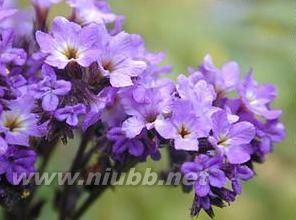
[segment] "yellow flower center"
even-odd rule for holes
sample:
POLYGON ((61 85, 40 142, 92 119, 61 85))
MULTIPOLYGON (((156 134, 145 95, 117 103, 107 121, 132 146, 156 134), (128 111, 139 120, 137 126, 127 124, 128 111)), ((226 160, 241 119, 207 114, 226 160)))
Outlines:
POLYGON ((16 132, 24 127, 24 123, 23 125, 24 120, 20 117, 20 115, 13 114, 12 112, 5 112, 4 115, 3 123, 4 127, 8 128, 10 132, 16 132))
POLYGON ((76 48, 68 46, 67 48, 63 53, 67 58, 67 59, 71 60, 72 59, 77 59, 79 56, 78 50, 76 48))

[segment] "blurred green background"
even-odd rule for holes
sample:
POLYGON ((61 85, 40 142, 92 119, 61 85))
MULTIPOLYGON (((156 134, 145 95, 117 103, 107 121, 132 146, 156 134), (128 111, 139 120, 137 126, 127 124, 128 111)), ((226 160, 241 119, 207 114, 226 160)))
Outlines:
MULTIPOLYGON (((255 69, 255 77, 261 82, 268 82, 276 84, 279 90, 279 97, 275 106, 284 109, 283 119, 287 129, 288 135, 285 141, 276 147, 274 153, 267 157, 266 164, 256 166, 258 176, 251 181, 245 184, 243 194, 229 207, 222 209, 215 209, 217 220, 255 220, 296 220, 296 122, 295 118, 296 102, 296 4, 295 0, 135 0, 110 0, 114 12, 125 15, 127 19, 125 26, 128 32, 141 34, 146 39, 147 47, 155 51, 163 51, 167 53, 166 63, 174 65, 174 76, 180 73, 186 73, 187 66, 197 66, 202 60, 205 54, 210 53, 218 66, 227 60, 234 59, 240 63, 243 72, 247 72, 251 66, 255 69)), ((113 190, 109 190, 96 202, 82 219, 123 220, 178 220, 190 219, 189 211, 194 194, 183 194, 179 188, 153 187, 146 187, 120 187, 113 190)), ((62 146, 56 153, 55 160, 51 161, 50 170, 54 171, 63 167, 66 171, 75 151, 74 142, 72 146, 62 146)), ((49 202, 40 220, 55 219, 49 202)), ((54 6, 52 16, 58 13, 66 15, 68 12, 63 5, 54 6)), ((42 193, 44 197, 51 197, 53 193, 49 187, 45 187, 42 193)), ((148 162, 156 169, 166 166, 165 161, 156 163, 148 162)), ((199 219, 209 219, 203 212, 199 219)))

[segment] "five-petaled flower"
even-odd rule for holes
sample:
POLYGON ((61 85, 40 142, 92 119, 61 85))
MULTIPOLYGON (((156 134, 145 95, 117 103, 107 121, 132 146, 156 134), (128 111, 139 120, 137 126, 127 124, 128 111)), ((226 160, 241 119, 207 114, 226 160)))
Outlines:
POLYGON ((255 138, 255 126, 248 122, 240 122, 232 124, 228 121, 227 114, 223 111, 218 111, 213 114, 212 119, 212 127, 213 136, 210 137, 209 140, 214 147, 223 154, 225 154, 227 158, 231 164, 241 164, 247 162, 250 158, 250 153, 248 150, 250 142, 255 138))
POLYGON ((42 52, 48 55, 46 58, 45 62, 51 66, 56 67, 60 69, 64 69, 70 62, 76 62, 82 66, 87 67, 97 60, 100 50, 97 45, 100 38, 100 31, 101 26, 93 24, 83 27, 75 23, 69 21, 63 17, 56 17, 52 23, 51 34, 46 33, 39 31, 36 32, 36 39, 39 45, 42 52))

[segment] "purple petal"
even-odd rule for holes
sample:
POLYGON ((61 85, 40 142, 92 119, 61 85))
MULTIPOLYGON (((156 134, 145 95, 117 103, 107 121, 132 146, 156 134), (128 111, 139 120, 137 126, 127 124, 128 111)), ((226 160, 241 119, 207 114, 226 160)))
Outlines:
POLYGON ((76 59, 77 63, 78 63, 82 66, 84 67, 88 67, 98 59, 100 51, 99 49, 91 49, 86 51, 80 55, 79 59, 76 59))
POLYGON ((141 74, 147 68, 147 64, 145 62, 141 61, 130 60, 126 60, 118 66, 118 70, 116 70, 122 74, 130 76, 135 77, 141 74))
POLYGON ((144 151, 144 146, 142 142, 138 141, 131 141, 130 143, 129 141, 128 147, 129 153, 132 155, 137 157, 142 155, 144 151))
POLYGON ((45 53, 50 53, 55 50, 54 46, 55 44, 54 40, 51 35, 48 34, 40 31, 37 31, 36 34, 36 40, 39 45, 42 52, 45 53))
POLYGON ((218 169, 210 169, 209 175, 209 179, 210 185, 215 186, 213 187, 221 188, 225 185, 226 181, 225 175, 223 171, 218 169))
POLYGON ((71 83, 67 81, 63 80, 58 80, 60 81, 56 81, 56 84, 55 82, 53 93, 57 95, 66 95, 71 89, 71 83))
POLYGON ((75 126, 78 124, 78 119, 77 115, 72 114, 68 116, 66 122, 67 124, 74 127, 75 126))
POLYGON ((231 141, 231 145, 238 145, 247 144, 251 142, 251 140, 253 140, 255 136, 255 129, 254 125, 248 122, 240 122, 235 124, 234 124, 230 130, 229 133, 231 141))
POLYGON ((168 120, 161 119, 157 119, 154 124, 156 130, 163 138, 168 139, 172 139, 176 137, 177 131, 176 129, 170 121, 168 120))
POLYGON ((25 146, 29 146, 29 139, 28 135, 18 132, 16 133, 11 132, 7 132, 5 135, 5 139, 8 144, 17 145, 25 146))
POLYGON ((232 146, 231 148, 230 146, 228 150, 227 148, 226 154, 227 158, 231 164, 241 164, 246 162, 250 160, 250 156, 244 148, 243 146, 232 146))
POLYGON ((42 102, 42 108, 46 111, 53 111, 57 109, 59 103, 59 99, 58 98, 55 94, 51 93, 49 93, 43 97, 42 102))
POLYGON ((129 118, 123 122, 122 127, 122 129, 125 133, 128 138, 133 138, 140 134, 142 130, 145 126, 145 125, 144 121, 136 117, 131 117, 129 118))
POLYGON ((54 67, 56 67, 60 69, 64 69, 68 64, 70 62, 69 60, 65 58, 66 59, 60 59, 58 56, 54 55, 50 55, 46 58, 45 63, 54 67))
POLYGON ((201 170, 201 166, 199 164, 192 162, 185 162, 181 167, 181 172, 184 174, 194 172, 196 173, 200 171, 201 170))
POLYGON ((125 87, 133 85, 133 83, 131 77, 129 75, 118 73, 112 73, 110 76, 110 82, 113 87, 125 87))
POLYGON ((239 81, 240 69, 238 63, 234 62, 229 62, 223 65, 221 70, 224 83, 226 88, 229 89, 236 87, 239 81))
POLYGON ((227 113, 225 111, 221 110, 216 112, 212 115, 212 126, 213 132, 216 137, 221 136, 226 136, 229 131, 230 127, 231 127, 228 121, 227 113))
POLYGON ((9 163, 6 161, 7 160, 1 157, 0 160, 0 174, 6 173, 7 169, 9 167, 9 163))
POLYGON ((99 38, 100 40, 100 31, 105 30, 104 25, 91 24, 91 25, 86 26, 80 30, 79 39, 82 45, 80 45, 86 48, 90 48, 94 46, 98 41, 99 38))
POLYGON ((237 169, 238 177, 243 180, 246 181, 250 179, 254 176, 254 171, 252 171, 249 167, 245 166, 239 166, 237 169))
POLYGON ((79 31, 81 30, 81 26, 73 22, 68 21, 65 17, 57 16, 59 17, 55 17, 52 23, 51 31, 55 39, 57 39, 57 42, 66 42, 69 40, 73 40, 73 42, 76 42, 78 37, 79 37, 79 31))
POLYGON ((195 191, 198 196, 203 197, 208 195, 210 191, 210 187, 209 184, 202 185, 197 183, 196 183, 195 187, 195 191))
POLYGON ((71 114, 68 108, 66 107, 67 108, 58 109, 55 113, 55 118, 59 120, 59 121, 63 121, 67 119, 67 117, 71 114))
POLYGON ((8 146, 5 140, 1 137, 0 138, 0 156, 6 153, 7 149, 8 149, 8 146))
POLYGON ((193 151, 198 151, 199 147, 198 146, 198 142, 197 138, 193 138, 193 139, 177 137, 174 142, 174 146, 176 150, 180 150, 193 151))

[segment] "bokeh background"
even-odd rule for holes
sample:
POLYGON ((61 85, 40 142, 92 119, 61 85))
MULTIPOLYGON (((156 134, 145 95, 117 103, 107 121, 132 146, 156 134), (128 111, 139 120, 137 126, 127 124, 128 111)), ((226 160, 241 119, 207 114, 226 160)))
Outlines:
MULTIPOLYGON (((229 207, 222 209, 216 209, 216 220, 227 220, 277 220, 281 219, 290 220, 296 220, 296 122, 295 118, 296 104, 296 4, 295 0, 110 0, 114 12, 125 15, 127 20, 125 27, 129 33, 140 33, 146 41, 147 47, 155 51, 163 51, 167 53, 166 63, 171 64, 175 67, 172 76, 186 72, 187 66, 197 66, 202 60, 205 54, 210 53, 218 66, 228 60, 234 59, 240 63, 243 72, 247 72, 252 66, 255 70, 255 76, 258 81, 273 83, 278 86, 279 96, 275 106, 284 109, 283 119, 286 126, 288 135, 285 141, 276 147, 273 154, 268 156, 265 164, 256 166, 257 177, 245 184, 243 194, 229 207)), ((82 219, 123 220, 178 220, 190 219, 189 212, 191 205, 193 194, 183 194, 179 188, 153 187, 146 187, 120 187, 106 192, 90 209, 82 219)), ((75 141, 66 146, 60 147, 50 165, 49 170, 54 171, 63 169, 67 170, 69 162, 72 158, 75 151, 75 141)), ((58 14, 68 15, 68 9, 62 4, 54 7, 51 16, 58 14)), ((55 219, 50 202, 40 219, 55 219)), ((166 161, 158 162, 148 162, 149 166, 159 169, 166 166, 166 161)), ((52 197, 52 187, 44 187, 41 194, 45 197, 52 197)), ((203 212, 199 219, 209 219, 203 212)), ((24 6, 28 1, 22 1, 24 6)))

